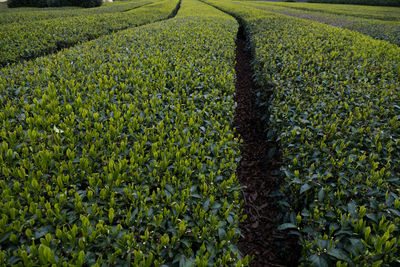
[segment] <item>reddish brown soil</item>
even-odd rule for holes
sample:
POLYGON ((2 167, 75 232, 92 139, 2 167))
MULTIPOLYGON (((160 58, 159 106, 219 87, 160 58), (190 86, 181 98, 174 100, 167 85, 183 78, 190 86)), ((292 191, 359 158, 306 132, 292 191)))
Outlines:
POLYGON ((237 172, 240 182, 245 188, 243 189, 244 203, 243 209, 248 218, 240 226, 243 237, 238 244, 242 254, 255 256, 250 266, 256 267, 275 266, 297 266, 298 252, 296 241, 277 230, 276 218, 279 212, 271 193, 276 190, 279 184, 279 177, 274 175, 279 168, 279 158, 267 158, 268 150, 274 145, 266 143, 265 129, 267 128, 261 120, 259 111, 256 104, 256 88, 252 78, 251 54, 246 48, 246 41, 242 27, 240 27, 237 40, 236 61, 236 97, 237 107, 235 117, 235 125, 237 133, 243 140, 241 147, 242 159, 238 167, 237 172))

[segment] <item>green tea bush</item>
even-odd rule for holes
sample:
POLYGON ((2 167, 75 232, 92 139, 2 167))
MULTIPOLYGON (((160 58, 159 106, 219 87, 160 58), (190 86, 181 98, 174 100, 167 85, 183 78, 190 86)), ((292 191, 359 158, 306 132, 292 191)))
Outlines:
POLYGON ((268 138, 279 143, 282 157, 282 191, 284 199, 280 203, 286 210, 280 228, 298 236, 302 249, 301 266, 397 266, 400 262, 400 165, 400 93, 400 47, 380 41, 358 33, 318 23, 254 9, 245 4, 208 0, 213 4, 240 18, 244 22, 255 58, 254 62, 255 78, 261 89, 259 103, 265 111, 264 118, 269 127, 268 138))
POLYGON ((375 19, 393 21, 400 21, 400 8, 381 6, 362 6, 358 5, 338 4, 305 3, 299 3, 301 2, 294 3, 272 2, 256 2, 247 2, 247 4, 277 8, 283 7, 293 9, 304 11, 308 11, 319 12, 326 14, 344 15, 358 18, 375 19))
POLYGON ((239 143, 233 133, 235 36, 238 26, 235 20, 214 8, 191 0, 185 0, 177 18, 115 33, 61 52, 57 54, 1 69, 0 78, 0 265, 44 266, 53 264, 63 266, 242 266, 248 265, 248 258, 242 259, 235 244, 239 237, 241 190, 235 172, 239 156, 239 143))
POLYGON ((62 48, 67 47, 96 38, 102 35, 109 34, 116 31, 168 18, 174 11, 178 4, 178 0, 163 0, 130 11, 107 14, 103 14, 83 15, 75 17, 59 19, 58 18, 40 21, 24 24, 17 23, 0 25, 0 46, 3 48, 0 51, 0 65, 4 65, 26 59, 31 59, 39 56, 57 51, 62 48))
POLYGON ((333 8, 337 5, 331 5, 324 7, 327 4, 316 4, 298 3, 291 5, 280 3, 258 3, 247 3, 253 7, 265 10, 316 21, 331 25, 356 31, 373 37, 382 40, 387 41, 400 46, 400 9, 381 7, 366 7, 355 10, 357 6, 350 6, 340 5, 336 8, 333 8), (346 8, 346 12, 342 10, 346 8))
POLYGON ((85 16, 97 14, 112 13, 128 11, 153 2, 155 2, 151 0, 146 0, 142 1, 125 1, 109 3, 105 4, 100 7, 87 9, 75 8, 67 7, 55 9, 51 9, 27 10, 27 8, 6 9, 7 11, 1 13, 0 20, 0 24, 15 23, 30 23, 35 21, 58 18, 58 20, 85 15, 85 16))
POLYGON ((348 4, 363 5, 382 6, 393 6, 400 7, 400 2, 397 0, 308 0, 308 2, 313 3, 325 3, 344 4, 348 4))

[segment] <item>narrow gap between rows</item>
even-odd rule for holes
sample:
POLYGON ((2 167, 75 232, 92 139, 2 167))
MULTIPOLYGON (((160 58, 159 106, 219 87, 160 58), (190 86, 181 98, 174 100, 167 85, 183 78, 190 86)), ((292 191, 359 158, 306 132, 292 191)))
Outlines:
POLYGON ((278 266, 297 266, 299 255, 296 240, 277 230, 277 218, 280 212, 273 194, 279 187, 280 175, 279 176, 280 161, 279 154, 275 152, 273 157, 268 156, 270 150, 276 148, 276 144, 267 143, 266 132, 267 126, 261 119, 262 112, 257 104, 257 95, 258 89, 253 80, 252 55, 249 50, 245 31, 242 23, 238 20, 240 26, 238 32, 236 42, 236 92, 235 99, 237 105, 234 122, 236 132, 243 141, 240 147, 242 158, 237 169, 237 175, 240 183, 245 187, 243 191, 244 203, 243 209, 248 218, 240 226, 242 237, 238 244, 241 251, 244 255, 254 255, 251 266, 255 267, 278 266))

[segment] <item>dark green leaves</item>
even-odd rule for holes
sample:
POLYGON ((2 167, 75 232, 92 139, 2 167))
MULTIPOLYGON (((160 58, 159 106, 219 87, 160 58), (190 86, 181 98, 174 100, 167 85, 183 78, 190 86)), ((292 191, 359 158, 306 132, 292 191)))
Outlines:
POLYGON ((311 266, 316 267, 329 267, 329 266, 323 255, 312 255, 310 258, 310 262, 311 266))
POLYGON ((278 230, 282 230, 280 231, 291 229, 297 229, 297 226, 291 223, 285 223, 280 225, 279 224, 278 230))
MULTIPOLYGON (((283 3, 231 3, 224 1, 206 0, 239 17, 243 21, 248 32, 255 58, 253 66, 260 89, 259 96, 260 108, 265 111, 262 117, 270 129, 268 139, 279 143, 284 179, 282 190, 285 197, 280 202, 284 211, 279 229, 298 234, 303 254, 303 266, 343 266, 347 263, 363 266, 376 265, 391 266, 398 258, 400 228, 396 227, 400 220, 399 182, 400 136, 397 105, 400 101, 398 90, 400 86, 395 62, 400 62, 400 50, 398 46, 371 38, 356 32, 278 14, 283 3)), ((379 29, 374 36, 391 35, 394 31, 389 27, 369 27, 380 23, 372 21, 359 27, 369 31, 379 29)), ((361 10, 345 11, 363 14, 373 11, 361 10)), ((315 6, 298 2, 297 7, 315 6)), ((333 13, 336 8, 332 7, 324 13, 333 13)))
MULTIPOLYGON (((233 18, 207 5, 191 0, 185 0, 177 18, 119 32, 59 53, 0 70, 0 188, 1 192, 0 207, 0 259, 8 264, 22 262, 26 265, 66 264, 77 266, 135 266, 190 265, 247 266, 249 257, 241 257, 235 245, 240 235, 240 186, 235 175, 239 154, 239 144, 233 132, 234 94, 234 62, 235 38, 238 25, 233 18)), ((176 5, 176 1, 165 0, 120 15, 130 20, 150 21, 168 16, 176 5)), ((96 34, 97 29, 89 26, 96 34)), ((96 19, 101 22, 100 14, 96 19)))
POLYGON ((332 249, 328 250, 327 254, 333 257, 337 260, 341 260, 346 262, 351 263, 352 261, 349 257, 343 250, 339 249, 332 249))

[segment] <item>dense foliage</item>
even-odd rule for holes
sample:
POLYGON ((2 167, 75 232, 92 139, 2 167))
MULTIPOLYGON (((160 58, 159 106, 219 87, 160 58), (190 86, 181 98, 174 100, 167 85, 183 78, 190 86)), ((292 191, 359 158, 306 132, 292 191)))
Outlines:
POLYGON ((101 0, 7 0, 7 3, 8 7, 12 8, 19 7, 50 7, 71 6, 79 6, 87 8, 96 7, 100 6, 104 2, 101 0))
POLYGON ((163 0, 136 9, 125 12, 108 13, 104 14, 83 15, 69 18, 42 20, 25 24, 16 23, 0 25, 0 56, 0 65, 4 65, 24 59, 30 59, 74 45, 78 43, 87 41, 109 33, 127 28, 152 22, 169 17, 177 8, 178 0, 163 0))
POLYGON ((302 265, 308 266, 393 266, 400 263, 400 167, 398 163, 400 159, 400 79, 400 48, 386 42, 378 41, 358 33, 318 23, 253 9, 249 6, 220 1, 211 1, 216 5, 240 18, 245 24, 255 56, 254 66, 256 79, 261 88, 259 101, 265 112, 265 120, 269 127, 268 137, 279 143, 283 162, 282 169, 285 181, 281 187, 286 199, 280 203, 288 209, 280 229, 290 231, 298 236, 303 249, 302 265))
MULTIPOLYGON (((236 245, 240 235, 239 224, 242 219, 240 187, 235 174, 239 156, 239 140, 234 137, 234 50, 238 24, 233 17, 196 0, 184 0, 177 16, 173 19, 181 3, 176 0, 145 0, 109 4, 88 10, 75 7, 54 8, 46 11, 22 8, 0 12, 0 106, 0 266, 194 266, 248 266, 249 257, 242 259, 236 245), (77 46, 46 57, 37 57, 73 45, 77 46), (144 27, 126 28, 155 22, 144 27), (11 63, 34 58, 23 63, 11 63)), ((398 9, 382 7, 358 7, 296 3, 264 3, 203 0, 236 17, 244 24, 254 58, 255 80, 260 88, 258 99, 268 133, 268 141, 277 143, 282 160, 282 176, 280 229, 297 236, 302 247, 301 266, 396 266, 400 259, 400 47, 359 33, 311 21, 317 20, 364 33, 400 45, 398 9), (281 14, 304 17, 313 20, 305 20, 281 14)))
POLYGON ((240 206, 240 188, 235 173, 240 150, 232 128, 234 108, 234 54, 235 38, 238 25, 234 19, 211 7, 189 0, 185 0, 177 18, 119 32, 53 55, 5 68, 0 70, 0 190, 0 264, 43 265, 50 264, 84 266, 120 266, 124 265, 143 266, 240 266, 247 265, 248 258, 241 260, 235 244, 239 236, 240 206))
POLYGON ((308 0, 308 2, 313 3, 326 3, 345 4, 350 4, 363 5, 382 6, 395 6, 400 7, 400 1, 396 0, 308 0))
POLYGON ((327 24, 356 31, 374 37, 374 38, 384 40, 395 44, 400 45, 400 9, 396 8, 380 7, 363 7, 357 8, 358 6, 329 5, 325 4, 315 4, 299 3, 291 4, 263 2, 262 3, 258 2, 249 2, 248 4, 254 7, 269 11, 275 12, 287 15, 318 21, 327 24))
POLYGON ((301 3, 267 2, 254 1, 250 1, 245 3, 254 5, 274 7, 283 7, 297 10, 306 11, 320 12, 326 14, 342 15, 359 18, 373 19, 394 21, 400 21, 400 8, 380 6, 365 6, 355 5, 333 4, 307 3, 301 3))
POLYGON ((71 8, 71 7, 44 9, 38 9, 33 11, 26 8, 21 8, 9 9, 5 12, 6 11, 1 12, 0 19, 0 24, 13 23, 30 23, 36 21, 56 18, 60 20, 61 19, 86 15, 121 12, 127 11, 144 5, 154 1, 148 0, 140 0, 138 1, 125 1, 110 3, 105 3, 100 7, 87 9, 81 8, 71 8))

